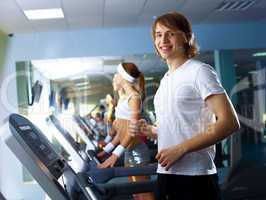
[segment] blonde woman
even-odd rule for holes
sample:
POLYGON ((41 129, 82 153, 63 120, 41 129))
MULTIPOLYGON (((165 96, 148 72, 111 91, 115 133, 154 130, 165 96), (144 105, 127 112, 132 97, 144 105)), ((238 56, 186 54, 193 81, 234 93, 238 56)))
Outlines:
MULTIPOLYGON (((116 133, 115 138, 104 147, 104 152, 109 153, 113 152, 110 157, 97 167, 104 168, 113 167, 117 161, 120 156, 124 153, 125 155, 124 162, 126 167, 141 166, 148 164, 150 159, 149 151, 147 147, 140 137, 136 136, 129 135, 129 124, 131 121, 134 122, 140 119, 141 115, 142 106, 142 102, 145 97, 145 82, 143 74, 142 74, 134 63, 120 63, 117 69, 117 72, 114 77, 113 82, 113 86, 115 91, 119 92, 119 99, 115 111, 115 120, 112 128, 116 133)), ((153 193, 141 193, 143 194, 134 195, 134 198, 139 200, 141 199, 150 200, 155 199, 153 193)), ((131 181, 135 181, 148 179, 150 177, 145 177, 130 177, 131 181)))

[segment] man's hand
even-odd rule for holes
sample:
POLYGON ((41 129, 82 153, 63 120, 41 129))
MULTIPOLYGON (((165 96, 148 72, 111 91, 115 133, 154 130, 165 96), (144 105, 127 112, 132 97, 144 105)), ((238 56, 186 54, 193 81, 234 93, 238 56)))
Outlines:
POLYGON ((184 147, 181 143, 180 145, 175 146, 164 149, 157 153, 156 158, 161 166, 166 168, 165 169, 167 170, 177 161, 183 157, 185 155, 186 151, 184 147))
POLYGON ((139 119, 141 120, 132 121, 131 119, 129 126, 129 131, 132 137, 133 136, 140 135, 145 135, 143 136, 149 137, 152 133, 152 126, 147 123, 145 119, 139 119))
POLYGON ((109 158, 102 163, 97 166, 99 168, 105 168, 114 167, 114 166, 118 159, 118 158, 119 157, 114 154, 112 154, 109 158))

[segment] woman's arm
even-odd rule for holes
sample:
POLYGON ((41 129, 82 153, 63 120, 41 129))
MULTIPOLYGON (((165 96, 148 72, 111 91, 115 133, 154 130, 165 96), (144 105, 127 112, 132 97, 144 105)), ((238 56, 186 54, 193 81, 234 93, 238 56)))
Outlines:
MULTIPOLYGON (((130 122, 136 122, 140 119, 141 111, 141 97, 138 93, 134 93, 130 99, 129 100, 129 106, 132 112, 130 122)), ((121 145, 126 148, 135 136, 130 134, 129 130, 128 130, 125 135, 122 141, 120 141, 120 145, 121 145)))

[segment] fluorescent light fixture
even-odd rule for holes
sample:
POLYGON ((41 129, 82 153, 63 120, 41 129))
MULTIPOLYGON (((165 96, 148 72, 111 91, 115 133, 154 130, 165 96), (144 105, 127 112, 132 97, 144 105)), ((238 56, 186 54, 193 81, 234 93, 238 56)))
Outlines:
POLYGON ((25 10, 23 11, 26 16, 29 20, 36 20, 47 19, 64 18, 64 14, 62 9, 60 8, 54 8, 52 9, 43 9, 29 10, 25 10))
POLYGON ((258 74, 258 71, 249 71, 251 72, 247 72, 250 74, 258 74))
POLYGON ((84 79, 85 79, 89 78, 87 77, 89 76, 83 73, 80 74, 74 75, 75 76, 67 77, 71 80, 84 79))
MULTIPOLYGON (((266 113, 264 113, 263 116, 263 122, 266 123, 266 113)), ((265 136, 266 136, 266 135, 265 134, 265 136)))
POLYGON ((79 87, 76 89, 81 90, 87 90, 91 88, 91 86, 82 86, 84 87, 79 87))
POLYGON ((46 77, 50 79, 54 79, 69 78, 73 77, 73 79, 83 78, 86 79, 88 74, 92 74, 99 73, 103 71, 102 66, 102 62, 101 58, 93 57, 89 57, 91 58, 68 58, 58 59, 36 60, 32 60, 31 62, 35 68, 36 68, 46 77))
POLYGON ((79 87, 88 85, 91 84, 87 81, 85 82, 76 83, 75 85, 79 87))
POLYGON ((254 53, 253 56, 254 57, 261 57, 266 56, 266 52, 256 52, 258 53, 254 53))
POLYGON ((154 77, 145 77, 145 80, 148 81, 154 80, 154 77))

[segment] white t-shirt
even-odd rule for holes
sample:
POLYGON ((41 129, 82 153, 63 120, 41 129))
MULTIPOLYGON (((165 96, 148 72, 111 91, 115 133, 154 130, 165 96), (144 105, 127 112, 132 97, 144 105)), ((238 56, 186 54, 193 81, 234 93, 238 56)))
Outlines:
MULTIPOLYGON (((208 108, 204 100, 212 94, 226 93, 224 89, 221 85, 212 67, 202 62, 191 59, 172 72, 167 72, 162 79, 154 98, 154 103, 158 126, 158 151, 181 143, 204 131, 209 124, 215 122, 215 116, 208 108)), ((187 154, 179 160, 167 171, 159 164, 157 171, 159 173, 189 175, 200 175, 213 174, 217 172, 214 162, 215 152, 215 147, 214 145, 199 151, 187 154)))

